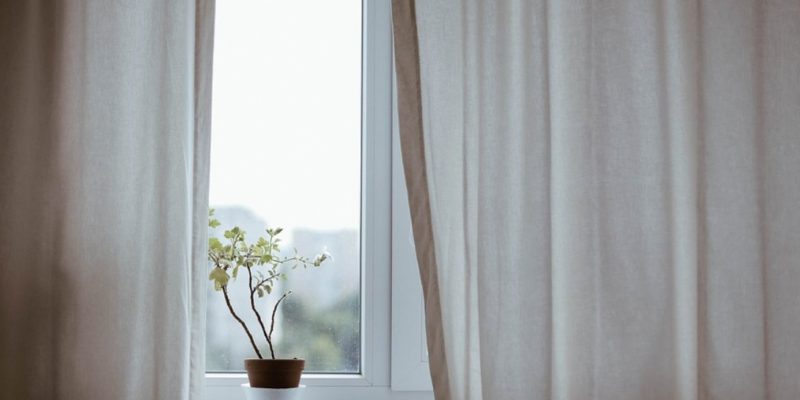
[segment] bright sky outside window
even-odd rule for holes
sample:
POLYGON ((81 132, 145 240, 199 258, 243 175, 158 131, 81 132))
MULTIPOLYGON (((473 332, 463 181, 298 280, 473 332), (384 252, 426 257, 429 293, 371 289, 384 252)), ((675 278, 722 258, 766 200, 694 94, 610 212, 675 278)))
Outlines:
MULTIPOLYGON (((334 257, 320 269, 289 271, 289 281, 280 290, 293 290, 292 296, 281 306, 276 326, 277 356, 306 358, 306 372, 349 373, 360 370, 360 247, 361 128, 361 1, 226 0, 216 3, 216 11, 210 191, 210 203, 224 227, 239 225, 252 237, 263 234, 264 227, 284 227, 285 250, 297 247, 302 254, 313 255, 325 250, 334 257)), ((254 356, 244 333, 227 312, 222 296, 209 287, 207 341, 208 371, 242 371, 242 360, 254 356)), ((243 310, 247 309, 246 288, 245 282, 232 283, 233 303, 243 310)), ((255 329, 255 318, 245 319, 255 329)), ((267 299, 270 305, 277 297, 267 299)))

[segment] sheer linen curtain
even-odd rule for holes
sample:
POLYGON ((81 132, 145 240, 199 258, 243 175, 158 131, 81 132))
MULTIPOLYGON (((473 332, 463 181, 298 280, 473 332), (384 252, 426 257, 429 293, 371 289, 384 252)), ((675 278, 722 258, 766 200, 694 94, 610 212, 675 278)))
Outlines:
POLYGON ((432 374, 437 399, 717 399, 800 399, 800 109, 800 1, 650 1, 628 0, 393 1, 401 140, 425 301, 432 374))
POLYGON ((19 399, 200 399, 204 375, 205 262, 213 0, 107 2, 99 0, 59 2, 30 0, 0 2, 0 277, 0 398, 19 399))

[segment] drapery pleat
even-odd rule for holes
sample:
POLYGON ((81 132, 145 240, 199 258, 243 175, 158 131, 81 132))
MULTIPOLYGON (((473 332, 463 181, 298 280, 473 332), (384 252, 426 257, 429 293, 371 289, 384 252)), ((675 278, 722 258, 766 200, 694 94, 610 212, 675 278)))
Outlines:
POLYGON ((401 141, 418 256, 425 295, 430 356, 436 399, 796 399, 800 395, 800 137, 800 4, 795 1, 496 1, 463 0, 451 2, 394 0, 394 16, 401 141))
POLYGON ((204 373, 205 261, 213 9, 213 0, 109 2, 101 1, 51 2, 36 1, 0 2, 0 183, 0 211, 3 222, 0 226, 0 308, 0 379, 4 398, 35 399, 201 399, 204 373))
MULTIPOLYGON (((412 220, 418 222, 413 225, 413 234, 415 242, 429 244, 424 246, 416 246, 423 286, 423 296, 431 301, 425 301, 426 331, 429 354, 445 354, 441 302, 432 299, 439 299, 438 276, 433 241, 435 241, 431 224, 431 210, 425 154, 425 147, 422 126, 419 73, 417 31, 414 6, 414 2, 393 2, 393 29, 395 41, 395 57, 411 62, 398 62, 396 70, 397 77, 396 83, 403 86, 397 90, 405 95, 398 96, 398 113, 403 116, 405 134, 400 136, 403 142, 401 146, 404 163, 418 166, 414 173, 405 175, 410 200, 412 220)), ((437 396, 441 398, 450 398, 450 389, 448 383, 447 357, 430 357, 430 371, 437 396)))

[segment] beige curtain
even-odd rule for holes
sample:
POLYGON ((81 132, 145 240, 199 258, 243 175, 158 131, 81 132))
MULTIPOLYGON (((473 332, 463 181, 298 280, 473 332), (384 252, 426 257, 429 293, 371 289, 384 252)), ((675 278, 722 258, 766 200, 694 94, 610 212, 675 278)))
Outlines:
POLYGON ((204 372, 205 258, 211 57, 213 25, 213 0, 68 1, 0 1, 0 222, 0 397, 12 399, 200 399, 204 372))
POLYGON ((650 399, 790 400, 800 398, 800 2, 793 0, 692 1, 586 0, 429 1, 394 0, 394 20, 401 140, 425 301, 432 374, 437 399, 650 399))

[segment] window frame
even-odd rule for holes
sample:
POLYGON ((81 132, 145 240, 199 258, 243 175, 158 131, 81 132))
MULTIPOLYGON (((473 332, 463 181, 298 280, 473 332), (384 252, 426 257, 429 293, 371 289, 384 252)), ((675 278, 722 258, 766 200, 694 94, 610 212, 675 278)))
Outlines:
MULTIPOLYGON (((393 325, 412 323, 408 326, 419 326, 415 321, 421 321, 422 306, 416 307, 417 302, 394 297, 401 292, 410 297, 420 292, 418 276, 415 285, 405 272, 404 279, 396 281, 404 287, 393 286, 392 261, 403 260, 403 269, 410 268, 416 272, 416 264, 408 265, 408 260, 415 260, 411 246, 401 246, 399 255, 393 242, 404 236, 398 234, 395 224, 405 233, 410 226, 410 216, 397 225, 398 217, 393 211, 394 204, 405 199, 404 182, 400 182, 402 190, 398 193, 398 179, 402 179, 402 174, 397 174, 399 151, 393 152, 393 136, 397 135, 393 112, 393 66, 391 0, 362 0, 362 122, 361 155, 362 159, 361 216, 361 372, 356 374, 304 374, 300 383, 305 386, 303 397, 310 400, 318 399, 425 400, 433 399, 426 365, 421 375, 417 364, 396 363, 392 360, 407 359, 391 341, 393 325), (398 384, 396 376, 419 377, 398 384), (402 369, 416 369, 405 374, 402 369)), ((244 373, 206 373, 206 399, 244 399, 244 394, 240 387, 248 381, 244 373)), ((413 334, 424 343, 424 330, 413 334)))

